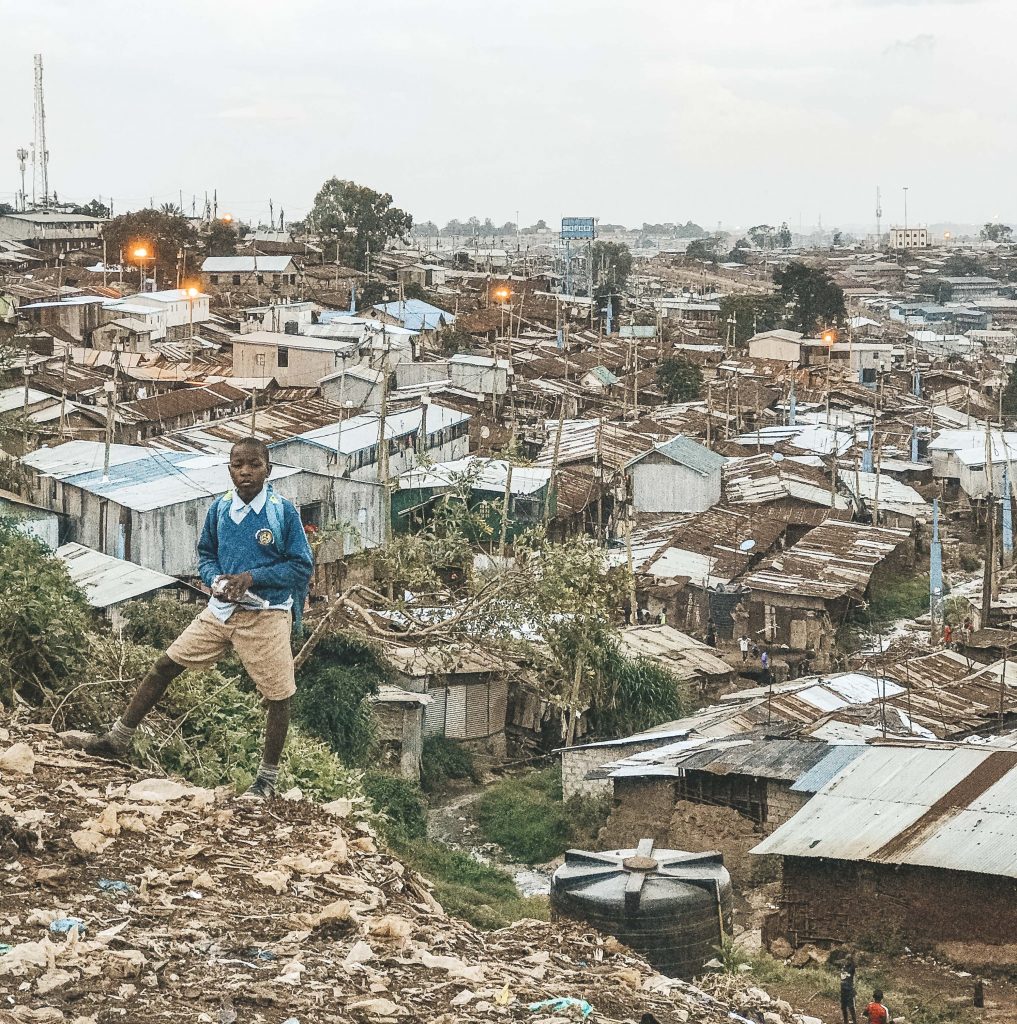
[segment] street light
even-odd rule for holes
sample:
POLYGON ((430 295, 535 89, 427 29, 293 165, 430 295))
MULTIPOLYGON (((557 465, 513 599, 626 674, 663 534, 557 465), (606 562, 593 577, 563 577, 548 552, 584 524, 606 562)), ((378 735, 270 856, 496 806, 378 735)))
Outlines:
POLYGON ((200 295, 199 289, 193 286, 186 287, 185 291, 188 299, 189 317, 189 340, 188 344, 189 358, 189 367, 193 367, 193 356, 194 352, 193 347, 194 338, 193 325, 193 307, 194 299, 200 295))
POLYGON ((132 254, 134 258, 138 261, 140 282, 139 288, 139 292, 143 292, 145 283, 144 268, 144 262, 149 259, 154 259, 146 245, 138 245, 133 249, 132 254))

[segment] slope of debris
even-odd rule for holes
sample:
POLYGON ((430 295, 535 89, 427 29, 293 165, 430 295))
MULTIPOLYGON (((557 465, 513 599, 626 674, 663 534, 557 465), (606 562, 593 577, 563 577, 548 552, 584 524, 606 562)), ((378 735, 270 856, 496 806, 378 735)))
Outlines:
POLYGON ((582 1017, 589 1003, 591 1020, 717 1021, 793 1021, 790 1008, 739 982, 719 1000, 690 985, 663 978, 614 940, 577 927, 527 921, 490 934, 446 916, 423 881, 387 853, 348 800, 323 807, 299 799, 249 806, 226 791, 207 790, 66 750, 48 728, 13 725, 0 729, 0 1022, 245 1022, 529 1021, 540 1024, 582 1017))

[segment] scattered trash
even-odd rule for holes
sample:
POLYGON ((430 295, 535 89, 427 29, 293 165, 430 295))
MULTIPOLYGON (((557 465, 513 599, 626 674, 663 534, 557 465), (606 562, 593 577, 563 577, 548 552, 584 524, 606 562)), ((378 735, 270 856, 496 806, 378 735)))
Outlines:
POLYGON ((53 933, 66 935, 72 930, 76 931, 79 936, 83 936, 86 931, 86 925, 82 919, 74 917, 68 917, 64 918, 59 918, 51 922, 48 929, 53 933))
POLYGON ((51 734, 4 723, 9 733, 0 750, 23 741, 34 755, 33 775, 4 774, 0 786, 0 832, 7 840, 0 863, 0 991, 21 991, 37 1002, 14 1024, 98 1024, 114 1000, 126 1021, 187 1020, 202 1024, 240 1024, 257 1016, 267 1024, 309 1024, 328 1017, 368 1024, 403 1024, 417 1020, 478 1024, 527 1018, 538 1024, 615 1024, 647 1015, 666 1024, 733 1024, 732 1011, 750 1020, 761 1004, 783 1024, 796 1020, 790 1007, 750 991, 752 976, 714 974, 695 985, 658 975, 621 943, 568 922, 550 923, 527 919, 494 932, 479 931, 444 912, 430 884, 394 856, 373 831, 373 817, 361 798, 339 799, 329 811, 309 801, 275 801, 267 814, 239 810, 228 791, 204 790, 173 779, 140 779, 133 767, 68 753, 51 734), (32 832, 31 857, 9 856, 8 818, 32 832), (35 1015, 68 1004, 51 1018, 35 1015))
POLYGON ((246 955, 251 959, 262 961, 274 961, 278 959, 277 955, 272 951, 264 949, 255 949, 248 951, 246 955))
POLYGON ((123 881, 104 879, 100 879, 98 885, 102 891, 120 894, 130 894, 137 891, 136 887, 123 881))
POLYGON ((14 744, 0 754, 0 771, 9 771, 13 773, 30 776, 34 773, 35 759, 33 749, 26 743, 20 742, 14 744))
POLYGON ((588 1018, 593 1011, 592 1005, 585 1000, 577 999, 573 997, 559 997, 561 998, 548 999, 529 1004, 528 1009, 534 1013, 544 1009, 548 1009, 555 1012, 574 1008, 578 1009, 584 1019, 588 1018))

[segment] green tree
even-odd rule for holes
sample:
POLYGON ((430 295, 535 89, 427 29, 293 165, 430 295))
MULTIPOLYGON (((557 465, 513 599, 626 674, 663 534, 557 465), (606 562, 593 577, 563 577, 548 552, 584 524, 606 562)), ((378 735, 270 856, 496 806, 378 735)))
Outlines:
POLYGON ((595 241, 591 247, 591 259, 597 285, 605 284, 615 291, 623 289, 632 268, 632 256, 627 244, 608 241, 595 241))
POLYGON ((843 244, 843 233, 839 230, 834 230, 832 237, 832 246, 837 247, 843 244))
POLYGON ((16 212, 13 206, 5 202, 0 204, 0 215, 12 214, 16 212))
POLYGON ((2 516, 0 523, 0 606, 0 706, 12 704, 15 692, 35 703, 45 700, 49 692, 87 669, 89 610, 83 595, 71 580, 62 561, 51 554, 41 542, 20 532, 15 519, 2 516))
POLYGON ((353 182, 333 177, 324 183, 315 198, 310 217, 316 228, 332 249, 325 256, 330 259, 342 259, 358 269, 366 269, 368 252, 381 253, 390 239, 403 237, 411 230, 413 222, 411 215, 392 205, 394 198, 353 182))
POLYGON ((113 218, 102 229, 107 248, 108 256, 111 261, 118 259, 120 253, 128 264, 133 262, 132 251, 139 245, 144 245, 154 257, 154 264, 146 263, 146 267, 154 266, 165 270, 175 266, 178 251, 194 247, 197 243, 197 232, 187 219, 178 214, 168 214, 152 209, 142 209, 113 218))
POLYGON ((789 248, 792 244, 792 234, 785 220, 777 232, 775 238, 777 246, 781 248, 789 248))
POLYGON ((1009 225, 989 222, 984 225, 980 232, 980 239, 1000 243, 1008 243, 1012 240, 1013 230, 1009 225))
POLYGON ((767 224, 760 224, 750 228, 747 235, 758 248, 767 248, 771 246, 776 229, 772 226, 767 224))
POLYGON ((415 299, 423 301, 428 301, 428 294, 424 286, 415 281, 406 285, 403 290, 404 297, 407 299, 415 299))
POLYGON ((674 356, 663 361, 657 369, 657 380, 668 402, 683 402, 692 401, 699 397, 703 382, 702 372, 698 365, 681 356, 674 356))
POLYGON ((787 310, 785 321, 790 326, 806 335, 810 335, 820 327, 837 322, 846 315, 843 291, 824 270, 811 267, 793 260, 785 268, 775 271, 773 280, 778 285, 787 310))
POLYGON ((208 256, 220 257, 227 256, 234 256, 236 252, 238 237, 237 231, 232 224, 221 220, 216 220, 211 225, 206 242, 206 251, 208 256))
POLYGON ((982 276, 986 274, 988 268, 977 256, 960 253, 955 253, 944 261, 941 272, 944 277, 982 276))
POLYGON ((706 238, 699 238, 695 239, 688 244, 685 253, 686 257, 692 259, 712 261, 717 260, 717 241, 713 236, 706 238))
POLYGON ((108 218, 110 215, 110 208, 97 199, 93 199, 88 203, 82 206, 74 206, 73 213, 100 218, 108 218))
POLYGON ((360 284, 357 290, 358 312, 362 312, 382 302, 386 301, 388 293, 388 286, 382 281, 367 281, 360 284))
POLYGON ((774 329, 780 325, 783 308, 783 302, 778 295, 729 294, 721 297, 719 321, 727 336, 727 327, 734 327, 733 343, 737 347, 743 347, 755 333, 774 329))

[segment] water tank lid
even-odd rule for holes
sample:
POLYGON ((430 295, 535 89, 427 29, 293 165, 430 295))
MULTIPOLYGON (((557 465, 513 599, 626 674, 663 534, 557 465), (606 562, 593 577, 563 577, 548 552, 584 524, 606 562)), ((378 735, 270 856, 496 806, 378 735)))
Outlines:
POLYGON ((629 871, 645 872, 658 870, 659 862, 651 856, 645 856, 638 853, 635 855, 627 858, 622 861, 622 866, 629 871))

